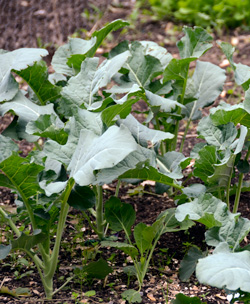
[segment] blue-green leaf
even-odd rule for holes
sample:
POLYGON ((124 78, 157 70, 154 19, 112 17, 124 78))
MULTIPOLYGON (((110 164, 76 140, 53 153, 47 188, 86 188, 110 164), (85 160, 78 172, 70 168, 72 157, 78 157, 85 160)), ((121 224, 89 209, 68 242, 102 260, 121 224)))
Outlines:
POLYGON ((185 35, 177 44, 177 46, 179 50, 181 58, 189 58, 191 57, 198 58, 214 45, 212 45, 212 43, 213 37, 207 33, 207 31, 200 27, 193 27, 195 28, 188 27, 184 27, 182 31, 186 34, 185 35))

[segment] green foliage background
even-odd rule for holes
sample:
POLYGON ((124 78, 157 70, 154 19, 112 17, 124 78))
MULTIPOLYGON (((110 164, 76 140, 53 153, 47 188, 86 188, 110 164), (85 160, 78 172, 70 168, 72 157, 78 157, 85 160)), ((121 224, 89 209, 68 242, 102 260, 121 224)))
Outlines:
POLYGON ((158 19, 170 19, 204 27, 223 28, 250 27, 250 0, 195 0, 197 1, 189 0, 139 0, 138 4, 140 8, 145 8, 144 12, 152 14, 158 19))

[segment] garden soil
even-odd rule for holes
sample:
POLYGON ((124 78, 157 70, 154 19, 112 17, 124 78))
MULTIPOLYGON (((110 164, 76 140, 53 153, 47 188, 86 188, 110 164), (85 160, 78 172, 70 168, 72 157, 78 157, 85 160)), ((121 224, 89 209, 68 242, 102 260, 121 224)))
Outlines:
MULTIPOLYGON (((7 294, 0 294, 0 304, 6 303, 10 304, 19 303, 56 303, 88 303, 125 304, 120 295, 124 291, 129 288, 137 288, 136 280, 132 277, 128 278, 122 271, 122 267, 131 265, 131 261, 121 252, 98 247, 98 243, 91 245, 86 243, 89 239, 98 240, 80 214, 72 209, 68 219, 60 256, 59 269, 55 277, 55 288, 59 288, 65 280, 72 276, 76 267, 82 266, 87 256, 89 260, 101 257, 109 261, 114 270, 112 274, 107 277, 105 281, 84 279, 79 276, 73 280, 62 290, 55 297, 53 301, 44 300, 44 294, 40 279, 32 264, 22 265, 19 262, 23 254, 10 256, 0 263, 0 289, 5 286, 10 290, 20 287, 29 289, 29 294, 18 298, 14 298, 7 294), (95 290, 95 295, 89 297, 84 294, 90 290, 95 290)), ((109 1, 105 0, 91 1, 69 1, 65 0, 57 1, 34 1, 0 0, 0 48, 11 50, 21 47, 38 47, 39 43, 47 46, 52 56, 56 46, 66 42, 68 36, 76 33, 84 38, 108 22, 118 18, 127 19, 134 10, 134 1, 109 1), (85 9, 85 16, 81 15, 85 9)), ((225 292, 215 288, 199 284, 194 275, 188 282, 181 282, 178 276, 178 272, 182 258, 191 245, 197 246, 203 250, 209 250, 204 242, 204 227, 198 224, 186 232, 166 233, 159 241, 141 292, 144 304, 155 303, 159 304, 168 303, 180 292, 190 296, 197 296, 204 302, 211 304, 217 304, 228 303, 225 292)), ((182 35, 180 28, 169 21, 158 22, 137 13, 136 20, 127 30, 112 34, 97 53, 101 54, 108 50, 124 39, 130 40, 153 40, 166 47, 174 56, 178 56, 176 42, 182 35)), ((120 199, 133 205, 137 215, 136 221, 152 224, 160 212, 168 208, 175 207, 174 202, 165 195, 154 195, 154 186, 149 183, 144 186, 145 192, 132 196, 127 191, 135 186, 123 185, 120 192, 120 199)), ((250 65, 250 33, 244 33, 237 30, 228 33, 214 34, 215 38, 224 41, 233 42, 238 50, 234 61, 250 65)), ((216 103, 223 99, 233 104, 241 99, 241 91, 233 86, 232 77, 230 72, 226 82, 225 89, 216 103)), ((201 59, 227 68, 227 63, 219 48, 215 46, 212 50, 207 52, 201 59)), ((6 206, 11 211, 15 210, 14 198, 10 191, 4 188, 0 188, 0 204, 6 206)), ((242 193, 239 210, 244 217, 250 218, 250 193, 242 193)), ((198 142, 195 122, 188 136, 188 140, 183 153, 188 155, 194 144, 198 142)), ((8 114, 0 118, 0 133, 4 130, 11 120, 12 116, 8 114)), ((23 141, 19 143, 24 158, 33 146, 23 141)), ((114 194, 116 184, 112 184, 105 187, 105 199, 114 194)), ((0 243, 4 243, 9 232, 0 227, 0 243)), ((134 110, 143 109, 144 103, 136 104, 134 110)), ((243 246, 249 243, 249 239, 245 237, 243 246)), ((122 240, 123 234, 117 236, 122 240)), ((205 110, 204 115, 209 112, 205 110)))

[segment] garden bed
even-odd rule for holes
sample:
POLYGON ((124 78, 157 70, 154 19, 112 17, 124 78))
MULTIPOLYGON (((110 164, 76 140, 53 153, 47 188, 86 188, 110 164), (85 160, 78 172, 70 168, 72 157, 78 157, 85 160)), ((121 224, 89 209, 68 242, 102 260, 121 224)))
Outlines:
MULTIPOLYGON (((1 262, 0 288, 6 287, 5 294, 0 294, 0 303, 90 303, 125 304, 125 300, 120 297, 128 288, 136 290, 140 287, 134 275, 127 276, 122 270, 124 266, 133 266, 132 260, 128 255, 111 246, 102 246, 95 231, 91 229, 88 222, 81 211, 70 208, 58 258, 59 263, 54 276, 54 289, 60 288, 68 279, 73 278, 65 287, 56 294, 53 300, 46 300, 40 277, 32 261, 20 252, 11 254, 1 262), (81 273, 80 268, 101 258, 114 270, 103 280, 86 277, 86 273, 81 273), (17 298, 11 297, 11 291, 21 287, 29 290, 16 290, 16 292, 25 293, 17 298)), ((179 292, 189 296, 196 296, 203 302, 208 304, 221 303, 228 303, 226 294, 223 290, 200 284, 193 274, 187 282, 181 282, 178 276, 181 261, 191 247, 210 252, 213 247, 206 244, 204 239, 205 227, 202 223, 197 223, 190 228, 174 232, 166 232, 160 238, 154 251, 150 265, 140 290, 142 298, 141 303, 170 303, 179 292)), ((132 226, 133 232, 137 224, 142 222, 148 225, 153 225, 159 215, 168 208, 176 208, 175 202, 166 193, 160 194, 156 192, 154 183, 146 181, 143 185, 121 184, 118 196, 121 201, 132 206, 136 213, 136 219, 132 226)), ((172 23, 157 23, 150 20, 143 24, 138 24, 135 30, 128 29, 125 35, 114 33, 113 40, 98 49, 98 56, 107 51, 111 50, 116 44, 124 39, 141 41, 146 40, 153 40, 161 45, 164 45, 174 58, 179 58, 178 49, 175 44, 184 34, 175 30, 172 23)), ((207 61, 227 70, 227 77, 223 90, 212 106, 218 106, 220 101, 224 100, 233 105, 242 101, 244 92, 242 88, 234 84, 233 71, 220 48, 215 46, 201 57, 201 61, 207 61)), ((223 41, 232 41, 236 46, 238 51, 234 57, 234 62, 250 65, 248 51, 249 36, 236 31, 228 36, 214 37, 223 41)), ((183 147, 182 153, 188 157, 195 144, 205 140, 197 139, 197 132, 198 120, 192 120, 183 147)), ((107 21, 111 21, 118 17, 126 17, 132 6, 128 5, 123 8, 109 7, 103 18, 97 24, 98 28, 107 21)), ((0 187, 0 207, 4 206, 6 212, 15 213, 17 206, 14 200, 14 196, 6 188, 0 187)), ((197 183, 203 184, 207 182, 199 178, 199 174, 188 180, 188 176, 195 166, 190 159, 190 164, 182 170, 185 186, 197 183)), ((250 207, 249 192, 243 192, 240 197, 240 202, 238 210, 244 218, 250 219, 249 211, 250 207)), ((143 101, 131 104, 133 115, 140 121, 146 117, 144 112, 148 109, 143 101)), ((117 182, 103 185, 104 204, 112 196, 116 195, 117 182)), ((35 146, 25 140, 17 141, 21 152, 21 157, 26 157, 35 146)), ((176 150, 179 150, 186 126, 186 122, 181 122, 177 137, 176 150)), ((7 114, 0 119, 0 131, 3 132, 12 119, 12 115, 7 114)), ((1 244, 6 245, 8 238, 12 236, 8 228, 1 227, 1 244)), ((112 233, 120 243, 124 241, 124 232, 112 233)), ((238 172, 236 168, 236 174, 231 184, 232 192, 238 180, 238 172)), ((31 80, 17 68, 16 73, 28 82, 31 80)), ((106 127, 111 128, 112 122, 115 117, 105 119, 106 127)), ((232 211, 234 204, 235 196, 231 195, 228 202, 232 211)), ((241 248, 249 244, 248 235, 241 241, 241 248)), ((165 181, 177 189, 181 190, 173 179, 165 181)), ((202 112, 204 116, 208 116, 210 107, 206 107, 202 112)), ((195 70, 196 66, 190 63, 190 75, 195 70)), ((63 121, 68 120, 68 109, 63 121)), ((244 180, 248 181, 249 175, 245 174, 244 180)), ((56 140, 63 142, 64 132, 61 138, 56 140)), ((131 140, 131 152, 135 149, 131 140)), ((41 132, 41 137, 46 138, 45 133, 41 132)), ((124 173, 118 176, 130 177, 124 173)), ((129 142, 132 138, 126 133, 129 142)), ((35 88, 42 101, 39 90, 35 88)), ((56 234, 56 225, 52 229, 56 234)), ((72 173, 73 177, 77 179, 77 175, 72 173)), ((110 220, 111 229, 114 223, 110 220)), ((22 224, 18 220, 17 227, 22 224)), ((72 62, 78 67, 78 62, 72 62)), ((142 91, 136 97, 141 97, 142 91)), ((119 132, 125 131, 120 127, 119 132)), ((168 80, 169 74, 164 76, 168 80)), ((103 98, 102 92, 99 97, 103 98)), ((56 91, 53 86, 52 91, 56 91)))

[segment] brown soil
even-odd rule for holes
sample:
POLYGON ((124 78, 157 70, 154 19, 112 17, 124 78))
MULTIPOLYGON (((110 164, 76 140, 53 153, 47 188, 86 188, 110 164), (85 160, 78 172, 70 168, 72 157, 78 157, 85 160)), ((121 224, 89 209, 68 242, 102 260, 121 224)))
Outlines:
MULTIPOLYGON (((40 38, 44 44, 52 42, 49 48, 52 54, 56 45, 66 42, 68 36, 76 32, 78 28, 83 28, 90 32, 98 29, 107 22, 119 18, 126 19, 133 10, 133 1, 112 1, 104 0, 94 1, 61 0, 59 5, 59 1, 14 1, 0 0, 1 14, 0 29, 3 33, 0 38, 0 48, 11 50, 20 47, 36 47, 40 38), (82 18, 81 14, 85 8, 89 10, 91 18, 82 18), (97 18, 96 7, 102 12, 102 19, 97 18)), ((19 287, 29 287, 31 297, 13 298, 6 295, 0 295, 0 303, 58 303, 93 303, 126 304, 121 300, 120 293, 129 288, 136 288, 136 282, 132 277, 129 282, 127 276, 121 272, 123 266, 131 263, 126 256, 115 250, 103 250, 96 255, 108 259, 115 253, 114 259, 110 262, 114 269, 113 274, 109 275, 105 282, 96 280, 87 282, 75 279, 56 295, 55 300, 51 301, 44 300, 44 295, 39 276, 32 264, 28 266, 19 266, 18 260, 21 255, 12 255, 0 263, 0 287, 6 286, 12 289, 19 287), (96 290, 96 295, 89 298, 83 295, 87 290, 96 290), (79 295, 77 300, 73 299, 73 292, 79 295)), ((204 235, 204 227, 197 225, 187 232, 169 233, 161 237, 154 255, 150 270, 146 278, 142 291, 143 303, 166 303, 164 299, 164 292, 170 302, 179 291, 190 296, 197 296, 209 304, 217 304, 227 303, 225 293, 221 290, 207 286, 203 286, 198 283, 194 276, 186 283, 180 281, 178 277, 178 269, 188 244, 193 244, 205 250, 204 235)), ((79 213, 72 210, 69 217, 60 255, 60 267, 55 277, 55 287, 59 287, 66 279, 72 275, 74 266, 81 264, 83 258, 82 242, 91 238, 96 238, 89 229, 79 213), (73 245, 72 238, 79 234, 79 224, 86 228, 77 246, 73 245)), ((101 52, 111 48, 123 39, 132 40, 153 40, 165 46, 176 57, 178 53, 175 44, 182 32, 174 31, 174 25, 170 22, 155 22, 138 15, 138 19, 144 18, 144 23, 138 22, 124 33, 114 33, 111 40, 105 43, 101 52)), ((128 186, 124 185, 121 191, 120 198, 124 201, 131 203, 137 212, 137 222, 152 223, 160 212, 170 207, 174 207, 174 203, 165 196, 158 196, 146 194, 131 197, 127 194, 128 186)), ((238 52, 234 61, 250 65, 249 48, 250 34, 235 31, 221 37, 214 38, 229 42, 232 37, 236 37, 238 52)), ((215 47, 204 55, 202 59, 219 65, 225 58, 219 49, 215 47)), ((4 188, 0 188, 0 204, 5 204, 10 208, 15 208, 13 195, 4 188)), ((249 212, 250 206, 249 193, 243 193, 241 199, 239 211, 245 217, 250 218, 249 212)), ((184 151, 187 155, 197 141, 196 132, 196 123, 190 132, 184 151)), ((239 98, 239 90, 229 94, 227 90, 233 86, 230 74, 225 86, 226 90, 225 96, 220 96, 233 102, 239 98)), ((0 119, 0 133, 9 124, 11 117, 7 115, 0 119)), ((20 142, 20 148, 25 156, 31 147, 27 142, 20 142)), ((106 198, 114 193, 115 185, 110 185, 106 190, 106 198)), ((1 243, 5 243, 5 232, 0 226, 0 237, 1 243)), ((154 192, 153 187, 147 186, 146 190, 154 192)), ((78 31, 79 35, 84 37, 86 32, 78 31)))

